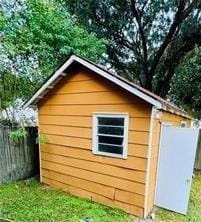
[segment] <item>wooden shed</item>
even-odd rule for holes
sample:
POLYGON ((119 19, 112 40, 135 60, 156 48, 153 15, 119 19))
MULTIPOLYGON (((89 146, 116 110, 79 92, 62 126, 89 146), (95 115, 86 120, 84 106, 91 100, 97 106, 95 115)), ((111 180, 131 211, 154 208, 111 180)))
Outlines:
POLYGON ((161 129, 163 122, 174 126, 190 127, 190 119, 185 112, 169 102, 135 84, 131 83, 114 73, 82 57, 72 54, 63 65, 58 68, 25 105, 26 106, 37 106, 38 110, 39 126, 40 135, 45 135, 47 139, 46 143, 40 145, 40 164, 41 182, 68 192, 74 195, 87 198, 91 200, 108 206, 122 209, 127 212, 140 217, 146 217, 153 210, 156 188, 159 148, 161 129))

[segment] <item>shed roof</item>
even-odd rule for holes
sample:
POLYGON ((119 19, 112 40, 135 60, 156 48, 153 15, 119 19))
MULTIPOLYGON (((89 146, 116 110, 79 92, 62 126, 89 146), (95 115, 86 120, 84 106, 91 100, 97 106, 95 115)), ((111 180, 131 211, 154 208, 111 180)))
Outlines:
POLYGON ((37 104, 39 100, 43 98, 57 83, 67 75, 67 71, 70 66, 75 63, 79 64, 84 67, 90 70, 98 75, 103 77, 114 83, 124 89, 128 91, 132 94, 135 95, 159 109, 165 110, 182 116, 189 117, 186 112, 175 105, 155 94, 151 92, 136 84, 129 81, 117 74, 108 70, 102 66, 99 65, 87 59, 77 55, 73 54, 71 54, 65 62, 49 77, 33 95, 24 105, 24 107, 33 106, 37 104))

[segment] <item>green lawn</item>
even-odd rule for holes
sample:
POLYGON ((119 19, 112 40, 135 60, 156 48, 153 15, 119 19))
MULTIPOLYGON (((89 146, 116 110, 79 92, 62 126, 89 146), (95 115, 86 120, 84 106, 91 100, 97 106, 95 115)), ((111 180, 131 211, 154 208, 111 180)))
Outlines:
POLYGON ((93 222, 130 222, 131 220, 129 216, 125 213, 121 211, 116 209, 112 209, 108 207, 91 202, 85 199, 79 198, 74 197, 68 194, 61 191, 57 191, 40 185, 40 183, 36 180, 32 179, 29 183, 19 182, 7 185, 0 186, 0 218, 7 218, 12 220, 16 222, 59 222, 79 222, 81 218, 89 217, 93 219, 93 222))
POLYGON ((157 221, 164 222, 201 222, 201 174, 199 175, 197 175, 193 180, 191 192, 189 207, 188 211, 187 216, 185 216, 175 213, 161 209, 160 208, 157 212, 157 221))
MULTIPOLYGON (((19 182, 7 185, 0 186, 0 218, 7 218, 16 222, 65 222, 79 222, 81 218, 89 217, 93 219, 93 222, 129 222, 134 221, 127 214, 119 210, 103 206, 89 201, 85 199, 74 197, 66 193, 49 188, 45 186, 41 186, 37 180, 32 179, 28 182, 19 182)), ((160 209, 157 212, 156 221, 171 222, 201 222, 201 175, 198 175, 193 181, 190 201, 188 214, 186 217, 172 212, 160 209)))

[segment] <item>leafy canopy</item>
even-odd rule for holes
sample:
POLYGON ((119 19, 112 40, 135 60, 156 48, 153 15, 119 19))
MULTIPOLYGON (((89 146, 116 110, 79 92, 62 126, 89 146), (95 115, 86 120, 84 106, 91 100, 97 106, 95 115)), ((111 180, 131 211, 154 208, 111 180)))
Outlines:
POLYGON ((0 91, 1 107, 5 108, 17 98, 19 97, 24 99, 28 98, 41 83, 56 67, 62 63, 70 52, 74 52, 87 57, 94 61, 96 61, 101 58, 106 48, 107 41, 103 39, 98 39, 94 33, 89 33, 83 28, 78 25, 73 17, 58 3, 40 0, 21 0, 9 2, 2 0, 0 2, 0 35, 0 82, 1 80, 0 91))
POLYGON ((172 80, 172 87, 170 93, 170 98, 175 101, 178 105, 182 106, 187 110, 191 112, 193 116, 200 119, 201 117, 201 47, 197 48, 192 52, 188 55, 186 57, 183 62, 179 65, 172 80))
POLYGON ((188 52, 194 49, 196 44, 201 45, 201 0, 151 0, 96 0, 59 0, 66 4, 66 8, 76 15, 80 23, 84 25, 88 30, 96 33, 100 37, 106 38, 109 42, 107 49, 108 60, 112 67, 119 71, 123 75, 132 81, 137 82, 146 88, 155 92, 165 98, 170 90, 170 83, 176 68, 188 52))

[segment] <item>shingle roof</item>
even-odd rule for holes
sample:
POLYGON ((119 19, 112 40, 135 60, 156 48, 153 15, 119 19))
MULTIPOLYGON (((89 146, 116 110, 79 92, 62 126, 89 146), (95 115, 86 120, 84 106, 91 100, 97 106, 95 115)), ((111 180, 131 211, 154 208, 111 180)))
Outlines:
POLYGON ((172 103, 149 91, 138 85, 134 83, 129 81, 121 76, 115 73, 110 71, 104 67, 97 64, 87 59, 77 55, 73 54, 71 54, 65 62, 51 75, 24 105, 26 107, 32 105, 36 105, 40 99, 42 99, 44 95, 48 92, 66 75, 66 71, 73 63, 77 63, 102 76, 118 85, 128 91, 160 109, 166 110, 173 113, 190 118, 185 111, 181 109, 172 103))

